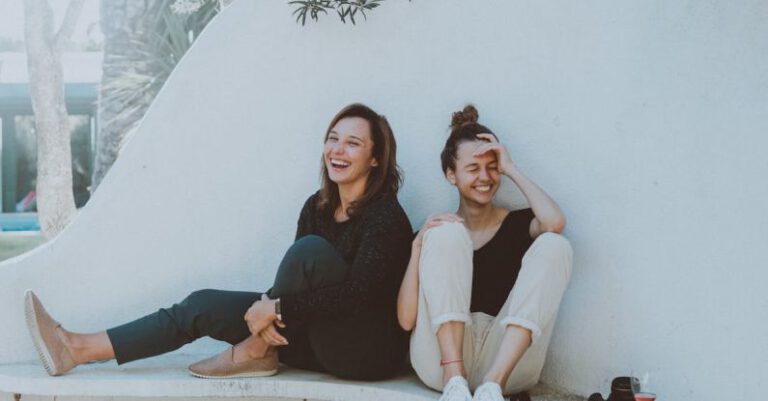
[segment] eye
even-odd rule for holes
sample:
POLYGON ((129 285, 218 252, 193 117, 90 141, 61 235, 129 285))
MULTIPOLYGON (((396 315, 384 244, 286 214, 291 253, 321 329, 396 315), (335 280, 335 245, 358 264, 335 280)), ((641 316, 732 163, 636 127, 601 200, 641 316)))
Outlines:
POLYGON ((338 140, 339 139, 335 136, 329 136, 326 140, 326 142, 337 142, 338 140))
POLYGON ((357 147, 361 146, 361 144, 357 142, 351 141, 347 144, 349 144, 349 146, 353 147, 357 147))
POLYGON ((489 166, 488 169, 491 170, 495 171, 499 168, 495 165, 491 165, 493 166, 489 166))

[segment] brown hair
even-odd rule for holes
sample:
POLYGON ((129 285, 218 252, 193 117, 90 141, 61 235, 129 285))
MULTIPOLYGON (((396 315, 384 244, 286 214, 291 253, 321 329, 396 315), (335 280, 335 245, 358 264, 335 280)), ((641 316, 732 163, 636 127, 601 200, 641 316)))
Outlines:
POLYGON ((446 173, 448 169, 454 170, 458 148, 461 143, 470 141, 485 140, 477 137, 478 134, 487 133, 497 137, 490 129, 485 126, 478 123, 479 114, 476 108, 472 104, 468 104, 464 109, 453 113, 450 127, 451 131, 449 136, 441 153, 441 163, 443 172, 446 173))
MULTIPOLYGON (((396 194, 402 183, 402 173, 396 161, 396 142, 391 128, 386 118, 363 104, 355 103, 345 107, 337 113, 331 121, 326 132, 324 141, 327 141, 330 132, 340 120, 350 117, 359 117, 365 119, 369 124, 373 145, 372 156, 379 164, 372 168, 367 179, 365 191, 361 197, 350 204, 346 211, 348 217, 354 217, 369 203, 374 199, 383 194, 396 194)), ((337 184, 330 179, 323 158, 321 165, 321 186, 317 206, 319 210, 332 214, 341 204, 337 184)))

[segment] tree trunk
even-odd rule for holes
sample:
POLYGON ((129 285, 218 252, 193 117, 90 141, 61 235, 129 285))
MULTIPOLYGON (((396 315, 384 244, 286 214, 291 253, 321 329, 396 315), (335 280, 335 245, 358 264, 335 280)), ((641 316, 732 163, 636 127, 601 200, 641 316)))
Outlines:
POLYGON ((52 9, 46 0, 25 0, 25 36, 32 103, 35 119, 38 153, 37 180, 36 184, 38 215, 43 236, 47 238, 52 238, 65 228, 76 212, 72 186, 70 127, 68 115, 66 108, 61 57, 61 48, 71 34, 84 0, 72 0, 58 34, 54 34, 52 9))
POLYGON ((107 100, 118 89, 113 83, 122 76, 134 74, 138 76, 145 75, 146 61, 144 46, 150 43, 156 33, 157 22, 163 7, 167 7, 167 0, 148 0, 144 1, 126 0, 102 0, 100 5, 102 34, 104 34, 104 56, 102 68, 102 80, 99 91, 97 136, 95 161, 91 187, 93 193, 117 158, 122 144, 127 134, 134 129, 156 95, 156 91, 152 88, 142 91, 137 91, 136 98, 131 99, 131 105, 107 100), (133 108, 134 112, 125 113, 127 107, 133 108))

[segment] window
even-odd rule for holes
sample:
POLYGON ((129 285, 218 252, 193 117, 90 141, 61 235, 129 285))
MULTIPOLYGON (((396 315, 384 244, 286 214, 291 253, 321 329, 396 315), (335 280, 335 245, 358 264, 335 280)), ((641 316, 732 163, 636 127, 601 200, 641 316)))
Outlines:
MULTIPOLYGON (((13 210, 7 210, 7 203, 4 212, 36 212, 37 147, 37 142, 33 115, 16 115, 14 119, 13 145, 15 156, 15 162, 3 160, 3 167, 9 168, 16 173, 5 175, 15 182, 15 191, 6 191, 6 196, 13 196, 13 210)), ((73 186, 75 203, 78 208, 84 206, 88 200, 90 195, 89 188, 91 180, 92 165, 91 144, 91 117, 87 115, 70 115, 73 186)))

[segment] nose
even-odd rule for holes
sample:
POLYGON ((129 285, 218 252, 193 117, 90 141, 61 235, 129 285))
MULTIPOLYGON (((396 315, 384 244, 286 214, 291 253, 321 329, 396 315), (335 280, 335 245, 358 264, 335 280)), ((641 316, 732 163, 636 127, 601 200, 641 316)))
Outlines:
POLYGON ((325 151, 330 155, 338 155, 344 153, 344 150, 342 149, 342 145, 338 143, 326 143, 325 146, 325 151))
POLYGON ((485 168, 481 168, 480 171, 479 178, 482 180, 488 180, 490 179, 490 175, 487 169, 485 168))
POLYGON ((344 150, 343 148, 343 144, 337 143, 331 143, 333 144, 329 144, 330 149, 330 154, 343 154, 344 150))

